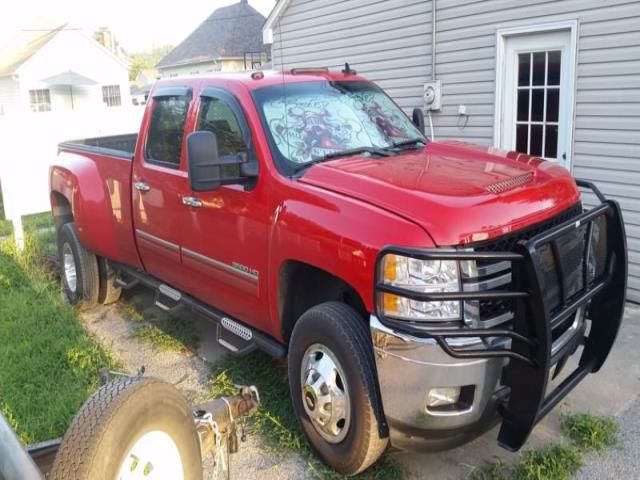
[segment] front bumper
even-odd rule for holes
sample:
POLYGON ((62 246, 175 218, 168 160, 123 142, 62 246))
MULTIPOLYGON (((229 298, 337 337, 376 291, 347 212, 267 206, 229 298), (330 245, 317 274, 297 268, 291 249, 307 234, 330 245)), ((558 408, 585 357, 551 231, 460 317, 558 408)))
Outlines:
POLYGON ((399 448, 430 449, 451 447, 477 436, 496 422, 496 412, 503 418, 497 442, 504 448, 514 451, 522 447, 535 425, 590 373, 596 373, 605 361, 615 341, 623 315, 627 275, 627 255, 624 226, 619 204, 605 198, 591 183, 578 181, 578 186, 591 189, 602 203, 596 207, 517 243, 512 251, 493 251, 414 249, 390 246, 380 251, 375 278, 380 279, 381 259, 389 253, 427 260, 511 262, 513 281, 508 288, 488 291, 422 292, 387 284, 379 279, 375 289, 376 315, 371 317, 371 329, 384 412, 390 429, 392 444, 399 448), (512 302, 514 315, 510 326, 493 328, 421 325, 417 327, 408 323, 386 318, 380 308, 382 294, 391 294, 422 302, 496 300, 512 302), (427 397, 432 387, 461 387, 460 400, 452 408, 436 411, 427 407, 427 397), (584 346, 577 367, 551 391, 548 387, 580 345, 584 346))
MULTIPOLYGON (((503 358, 481 359, 456 359, 450 356, 431 338, 419 338, 392 329, 382 324, 373 314, 370 318, 370 326, 374 349, 378 377, 386 419, 389 427, 392 446, 399 449, 433 451, 456 447, 473 439, 495 424, 498 419, 497 406, 500 400, 499 387, 500 376, 506 362, 503 358), (433 388, 459 387, 468 388, 466 401, 447 410, 432 409, 427 407, 429 391, 433 388)), ((476 348, 483 342, 478 338, 456 343, 458 347, 476 348)))

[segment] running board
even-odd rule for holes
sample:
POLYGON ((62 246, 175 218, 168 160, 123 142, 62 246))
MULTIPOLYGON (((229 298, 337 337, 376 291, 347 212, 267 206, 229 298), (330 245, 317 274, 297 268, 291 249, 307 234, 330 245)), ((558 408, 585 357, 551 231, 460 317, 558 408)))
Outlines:
POLYGON ((155 291, 155 304, 160 308, 166 311, 171 311, 181 305, 201 314, 216 324, 216 342, 232 353, 238 355, 244 355, 256 349, 261 350, 275 358, 284 358, 287 352, 285 346, 269 336, 243 323, 204 303, 165 284, 149 274, 118 263, 112 263, 113 268, 118 271, 117 282, 123 288, 130 288, 134 285, 140 283, 155 291), (131 281, 122 280, 123 275, 127 280, 132 279, 131 281))

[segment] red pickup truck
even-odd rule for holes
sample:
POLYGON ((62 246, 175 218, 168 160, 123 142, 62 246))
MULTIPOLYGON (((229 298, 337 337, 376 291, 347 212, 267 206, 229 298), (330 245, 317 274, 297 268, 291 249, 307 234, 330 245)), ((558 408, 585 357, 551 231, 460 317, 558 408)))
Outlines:
POLYGON ((165 309, 190 308, 211 318, 220 344, 236 354, 259 348, 276 357, 287 357, 292 401, 307 439, 322 458, 342 474, 356 474, 371 465, 389 445, 403 449, 440 449, 460 445, 501 422, 498 443, 512 451, 521 448, 535 424, 588 374, 599 370, 613 345, 623 315, 627 265, 624 228, 618 203, 604 198, 593 184, 577 181, 559 165, 519 153, 452 142, 433 142, 424 136, 424 118, 417 109, 412 120, 379 88, 348 69, 339 74, 311 68, 283 73, 260 72, 158 81, 151 92, 139 134, 78 140, 59 145, 59 158, 50 171, 51 203, 57 229, 64 290, 70 302, 87 305, 117 301, 121 290, 140 283, 155 289, 157 305, 165 309), (579 187, 594 192, 599 204, 588 210, 583 207, 579 187), (577 367, 553 380, 575 353, 577 367))

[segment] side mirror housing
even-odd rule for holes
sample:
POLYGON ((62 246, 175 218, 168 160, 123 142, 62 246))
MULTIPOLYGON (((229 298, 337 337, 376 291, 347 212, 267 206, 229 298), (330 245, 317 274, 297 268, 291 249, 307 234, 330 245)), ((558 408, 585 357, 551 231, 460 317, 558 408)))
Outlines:
POLYGON ((257 161, 247 162, 247 153, 220 157, 218 149, 218 143, 216 134, 210 131, 205 130, 193 132, 187 136, 187 156, 189 183, 192 191, 202 192, 215 190, 225 184, 244 184, 257 176, 257 161))
POLYGON ((419 130, 422 134, 425 134, 425 123, 423 110, 420 108, 414 108, 412 116, 412 120, 414 124, 419 130))

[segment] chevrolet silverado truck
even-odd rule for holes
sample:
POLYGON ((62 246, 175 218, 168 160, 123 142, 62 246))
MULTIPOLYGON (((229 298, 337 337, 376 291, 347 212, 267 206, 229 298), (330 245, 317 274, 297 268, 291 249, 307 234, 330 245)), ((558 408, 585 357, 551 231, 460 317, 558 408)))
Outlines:
POLYGON ((425 138, 423 113, 416 108, 411 119, 378 87, 348 68, 339 73, 315 68, 161 80, 152 88, 139 133, 60 143, 57 161, 50 171, 50 197, 57 230, 63 287, 69 302, 86 306, 117 301, 121 291, 139 283, 155 290, 155 303, 162 309, 186 308, 209 317, 220 345, 240 355, 257 348, 287 360, 292 403, 308 441, 320 457, 339 472, 352 476, 372 465, 387 448, 430 450, 450 448, 471 440, 499 423, 498 443, 513 451, 523 446, 533 427, 587 375, 599 371, 614 343, 623 315, 627 274, 625 233, 619 205, 557 164, 520 153, 425 138), (586 189, 597 201, 587 210, 581 195, 586 189))

